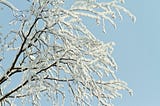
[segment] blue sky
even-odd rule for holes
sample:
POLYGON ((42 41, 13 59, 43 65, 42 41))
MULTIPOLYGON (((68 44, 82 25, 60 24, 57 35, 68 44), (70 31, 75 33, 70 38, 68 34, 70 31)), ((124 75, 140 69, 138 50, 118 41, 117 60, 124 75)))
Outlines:
POLYGON ((141 0, 138 1, 134 0, 127 0, 126 3, 126 7, 134 13, 137 18, 137 20, 135 24, 130 23, 128 18, 127 19, 119 24, 118 25, 118 30, 111 33, 113 34, 112 38, 117 44, 115 48, 115 54, 114 54, 119 66, 120 70, 118 73, 119 77, 124 80, 128 82, 129 86, 134 90, 134 96, 131 97, 125 94, 123 98, 124 99, 119 100, 116 102, 117 106, 156 106, 160 105, 160 99, 159 101, 160 95, 160 82, 159 84, 160 79, 159 74, 160 76, 160 66, 159 68, 160 62, 159 63, 160 57, 160 38, 159 34, 160 18, 160 6, 159 8, 160 1, 156 0, 149 1, 141 0))
MULTIPOLYGON (((106 41, 115 41, 116 43, 115 49, 114 52, 114 56, 116 60, 119 67, 119 71, 117 72, 117 76, 122 80, 126 81, 128 84, 128 86, 134 90, 134 94, 133 96, 129 96, 127 92, 123 92, 124 95, 122 99, 118 99, 114 100, 115 106, 156 106, 160 105, 160 70, 160 45, 160 31, 159 27, 160 25, 160 5, 159 7, 160 1, 158 0, 147 1, 145 0, 126 0, 125 7, 126 7, 137 17, 137 21, 134 25, 128 17, 129 16, 124 16, 124 20, 122 21, 117 21, 118 30, 114 30, 111 26, 112 25, 107 26, 107 33, 108 34, 104 35, 99 30, 98 32, 96 28, 91 28, 97 36, 98 38, 103 40, 106 41)), ((5 22, 1 21, 6 17, 7 17, 11 16, 6 12, 10 12, 5 7, 4 11, 8 11, 1 14, 2 13, 0 10, 0 23, 1 25, 5 23, 5 22)), ((23 8, 22 0, 18 0, 20 1, 13 3, 17 0, 10 0, 13 4, 17 5, 19 8, 23 8)), ((94 23, 89 23, 90 26, 94 23)))

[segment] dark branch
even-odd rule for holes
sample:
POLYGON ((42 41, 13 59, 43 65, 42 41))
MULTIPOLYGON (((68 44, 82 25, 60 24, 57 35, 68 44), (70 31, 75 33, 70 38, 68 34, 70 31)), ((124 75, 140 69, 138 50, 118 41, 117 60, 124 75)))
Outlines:
POLYGON ((11 74, 11 72, 15 66, 15 65, 17 62, 19 57, 23 51, 24 47, 25 44, 29 35, 31 34, 32 30, 39 18, 36 18, 34 22, 29 30, 29 31, 24 40, 22 44, 21 43, 21 47, 13 62, 10 68, 6 73, 5 76, 3 76, 0 80, 0 85, 8 79, 8 77, 9 77, 14 74, 11 74))

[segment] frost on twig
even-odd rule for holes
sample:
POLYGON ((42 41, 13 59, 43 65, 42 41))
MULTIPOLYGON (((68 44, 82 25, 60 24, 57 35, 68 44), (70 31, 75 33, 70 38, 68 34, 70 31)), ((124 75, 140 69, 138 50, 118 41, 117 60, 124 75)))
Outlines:
POLYGON ((106 21, 108 21, 116 28, 117 26, 115 22, 116 17, 118 16, 122 19, 121 11, 125 13, 135 21, 135 17, 128 10, 120 5, 125 0, 115 0, 108 2, 98 2, 95 0, 73 0, 69 9, 66 9, 65 4, 68 0, 32 0, 29 8, 17 16, 12 21, 10 24, 19 26, 18 29, 11 30, 5 35, 1 36, 0 53, 1 70, 0 83, 2 93, 0 95, 0 103, 4 104, 6 103, 11 104, 19 98, 24 105, 26 100, 36 106, 40 105, 41 98, 45 95, 48 100, 52 101, 52 105, 58 105, 62 104, 65 105, 65 100, 71 99, 70 104, 77 105, 92 105, 93 100, 97 100, 97 104, 107 106, 112 106, 112 100, 118 97, 122 97, 122 94, 118 91, 125 90, 132 94, 132 90, 128 88, 126 83, 118 78, 115 73, 119 69, 112 55, 115 43, 113 42, 109 42, 105 43, 97 39, 93 32, 89 30, 83 20, 87 17, 94 20, 98 25, 102 25, 102 31, 106 33, 106 21), (18 85, 7 91, 2 86, 8 87, 13 81, 14 77, 18 77, 20 81, 18 85), (7 62, 11 65, 6 68, 3 64, 7 58, 6 53, 11 53, 15 55, 7 62), (70 98, 66 97, 70 95, 70 98))
POLYGON ((7 6, 14 11, 19 11, 14 5, 6 0, 0 0, 0 4, 1 3, 7 6))

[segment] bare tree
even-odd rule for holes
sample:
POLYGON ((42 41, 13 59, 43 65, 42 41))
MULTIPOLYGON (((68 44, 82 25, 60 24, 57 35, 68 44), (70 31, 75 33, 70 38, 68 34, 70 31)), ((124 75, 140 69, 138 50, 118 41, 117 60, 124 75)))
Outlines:
MULTIPOLYGON (((107 20, 116 28, 115 20, 117 15, 121 19, 123 18, 121 12, 125 13, 135 22, 135 17, 125 8, 120 5, 124 3, 124 0, 113 0, 105 2, 99 2, 95 0, 32 0, 30 1, 25 1, 31 4, 28 9, 16 11, 14 19, 9 23, 15 25, 15 28, 10 30, 7 34, 2 34, 0 40, 0 68, 0 106, 13 106, 19 103, 25 105, 29 103, 35 106, 40 106, 42 102, 47 98, 48 102, 55 106, 60 105, 65 105, 66 101, 70 101, 66 104, 81 106, 90 106, 96 100, 97 105, 112 106, 112 99, 123 96, 119 91, 125 90, 132 94, 132 90, 128 88, 125 82, 116 77, 115 72, 117 69, 117 65, 112 56, 114 42, 105 43, 97 39, 93 33, 88 28, 84 21, 86 17, 91 20, 95 20, 95 24, 102 26, 102 30, 105 34, 105 24, 107 20), (11 58, 7 58, 10 54, 11 58)), ((12 5, 11 9, 14 7, 13 11, 18 9, 12 5)))

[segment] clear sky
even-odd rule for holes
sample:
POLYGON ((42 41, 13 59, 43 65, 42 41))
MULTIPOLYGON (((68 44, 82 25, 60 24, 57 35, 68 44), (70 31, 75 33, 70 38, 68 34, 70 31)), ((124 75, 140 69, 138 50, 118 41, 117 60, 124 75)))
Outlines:
POLYGON ((118 29, 116 32, 112 32, 112 38, 115 42, 116 40, 115 54, 114 54, 119 66, 120 70, 118 73, 119 77, 124 80, 128 82, 129 86, 134 90, 134 96, 131 97, 125 94, 123 98, 124 99, 119 100, 116 102, 116 106, 159 106, 160 104, 160 50, 160 5, 159 7, 160 1, 158 0, 151 0, 153 1, 147 0, 126 0, 126 7, 130 10, 136 15, 137 19, 136 23, 134 24, 130 23, 128 18, 119 24, 118 25, 118 29))
MULTIPOLYGON (((137 21, 134 25, 128 17, 129 16, 124 16, 124 20, 122 21, 118 21, 118 29, 114 30, 111 26, 107 26, 107 34, 103 35, 101 32, 96 29, 91 27, 91 28, 97 36, 98 38, 103 40, 106 41, 115 41, 116 43, 115 49, 114 52, 114 56, 116 60, 119 67, 119 71, 117 72, 117 76, 128 83, 128 86, 134 90, 134 94, 133 96, 129 96, 127 92, 123 92, 124 94, 123 98, 122 99, 118 99, 114 100, 115 106, 156 106, 160 105, 160 50, 160 11, 160 0, 154 0, 150 1, 144 0, 126 0, 125 7, 126 7, 137 17, 137 21)), ((14 5, 15 3, 18 7, 22 8, 24 4, 20 3, 22 1, 20 0, 10 0, 14 5)), ((5 22, 2 22, 4 18, 5 18, 10 15, 1 14, 2 13, 0 10, 0 23, 1 25, 5 22)), ((94 26, 93 23, 89 23, 89 25, 94 26)), ((8 10, 7 9, 3 10, 8 12, 8 10)))

